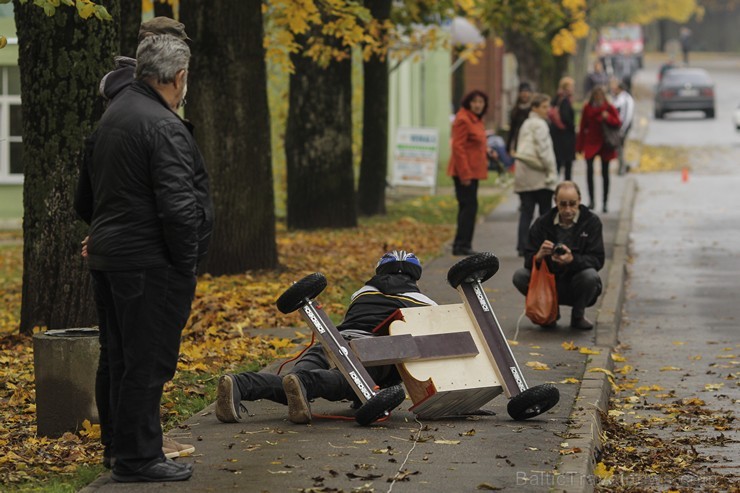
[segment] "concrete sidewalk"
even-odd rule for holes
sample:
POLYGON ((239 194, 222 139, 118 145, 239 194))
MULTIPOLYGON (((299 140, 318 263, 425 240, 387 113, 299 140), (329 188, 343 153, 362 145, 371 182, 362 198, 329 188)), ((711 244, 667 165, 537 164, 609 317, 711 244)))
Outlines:
MULTIPOLYGON (((290 424, 285 407, 266 401, 246 403, 250 416, 239 424, 221 424, 215 417, 213 404, 168 435, 196 446, 193 457, 177 459, 195 464, 195 473, 187 483, 117 484, 104 475, 82 491, 88 492, 151 491, 217 491, 312 492, 335 491, 456 492, 498 489, 509 491, 591 491, 593 487, 592 468, 598 453, 599 409, 606 410, 609 387, 604 373, 586 371, 587 367, 611 368, 610 348, 615 343, 623 295, 623 280, 626 246, 635 187, 633 178, 613 176, 609 214, 600 214, 604 227, 607 262, 601 273, 606 288, 596 307, 587 310, 587 316, 596 322, 596 331, 576 332, 567 327, 570 316, 568 307, 562 313, 563 326, 546 332, 522 318, 517 343, 511 347, 530 387, 551 381, 560 391, 560 402, 552 410, 536 418, 521 422, 513 421, 506 412, 507 399, 502 394, 483 408, 497 414, 420 422, 407 409, 412 405, 408 399, 387 421, 364 428, 351 421, 318 418, 309 426, 290 424), (585 354, 563 348, 562 343, 571 341, 577 346, 598 350, 601 354, 585 354), (550 370, 536 371, 528 363, 545 363, 550 370), (582 384, 565 382, 576 378, 582 384)), ((507 337, 512 340, 525 302, 510 282, 514 271, 523 263, 515 251, 518 198, 513 194, 477 226, 473 249, 494 252, 500 260, 500 271, 483 285, 507 337)), ((440 304, 461 303, 458 293, 445 282, 448 269, 460 259, 448 253, 424 265, 421 289, 440 304)), ((312 405, 313 413, 350 415, 348 404, 319 400, 312 405)), ((576 181, 585 189, 582 173, 583 163, 575 163, 576 181)))

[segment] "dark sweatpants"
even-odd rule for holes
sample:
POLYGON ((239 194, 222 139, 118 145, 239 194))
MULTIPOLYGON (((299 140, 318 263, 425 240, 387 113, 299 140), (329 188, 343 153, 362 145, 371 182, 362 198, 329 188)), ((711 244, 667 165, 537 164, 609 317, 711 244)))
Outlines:
MULTIPOLYGON (((330 401, 349 400, 358 400, 352 387, 338 369, 330 367, 330 363, 321 345, 317 344, 307 350, 288 373, 293 373, 297 375, 306 389, 307 399, 323 398, 330 401)), ((242 400, 247 401, 266 399, 283 404, 287 404, 286 396, 282 386, 282 376, 266 372, 246 372, 234 375, 242 400)), ((400 383, 401 379, 394 365, 384 365, 366 368, 375 383, 381 387, 391 386, 400 383)))
MULTIPOLYGON (((567 279, 563 279, 556 277, 556 286, 559 305, 572 306, 572 317, 583 317, 585 312, 585 308, 594 305, 602 291, 602 283, 600 277, 595 269, 591 268, 579 272, 567 279)), ((526 296, 531 275, 531 270, 526 268, 520 268, 514 273, 513 280, 514 285, 522 294, 526 296)))
POLYGON ((96 391, 101 418, 101 436, 103 443, 111 448, 116 470, 134 471, 156 459, 164 459, 162 448, 162 433, 160 421, 160 402, 164 384, 174 376, 178 359, 181 333, 188 319, 194 294, 196 279, 194 274, 183 274, 170 267, 129 271, 91 271, 94 293, 100 319, 101 364, 98 369, 96 391))

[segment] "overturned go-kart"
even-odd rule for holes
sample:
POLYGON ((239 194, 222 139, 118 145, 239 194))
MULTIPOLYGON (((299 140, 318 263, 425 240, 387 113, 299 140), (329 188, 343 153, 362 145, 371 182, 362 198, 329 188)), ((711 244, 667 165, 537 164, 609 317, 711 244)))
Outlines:
POLYGON ((355 420, 361 425, 367 425, 383 417, 403 402, 405 393, 402 385, 379 389, 365 370, 365 366, 396 364, 413 405, 410 410, 421 418, 434 419, 446 416, 473 413, 502 392, 510 399, 507 406, 508 413, 515 421, 531 418, 550 410, 559 400, 558 389, 549 383, 528 388, 481 284, 498 272, 499 260, 492 253, 481 253, 464 259, 452 266, 448 272, 447 280, 461 295, 462 303, 414 308, 402 308, 375 330, 377 337, 346 341, 323 310, 314 301, 327 285, 326 278, 318 272, 305 277, 286 290, 277 301, 277 307, 283 314, 299 310, 325 349, 328 356, 349 382, 362 404, 355 414, 355 420))

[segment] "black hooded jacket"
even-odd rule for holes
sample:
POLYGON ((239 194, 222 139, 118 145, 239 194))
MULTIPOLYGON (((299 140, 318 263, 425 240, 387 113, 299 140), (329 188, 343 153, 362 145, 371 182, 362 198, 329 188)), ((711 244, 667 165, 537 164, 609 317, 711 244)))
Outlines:
POLYGON ((142 81, 135 81, 112 101, 92 136, 87 139, 74 207, 82 219, 89 223, 88 262, 90 269, 109 271, 153 268, 171 265, 182 273, 194 273, 198 259, 206 253, 213 222, 213 211, 204 161, 192 134, 192 127, 173 112, 155 89, 142 81))
POLYGON ((432 300, 420 293, 416 282, 407 274, 392 273, 377 275, 366 282, 365 286, 353 294, 350 305, 342 322, 337 328, 347 338, 347 331, 359 331, 370 332, 391 315, 399 308, 428 306, 437 304, 432 300))

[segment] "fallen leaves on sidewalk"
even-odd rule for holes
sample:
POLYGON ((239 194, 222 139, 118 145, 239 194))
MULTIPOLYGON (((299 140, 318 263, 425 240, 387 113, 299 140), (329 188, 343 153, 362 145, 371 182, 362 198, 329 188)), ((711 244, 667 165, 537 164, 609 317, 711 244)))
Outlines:
MULTIPOLYGON (((176 382, 166 385, 162 411, 166 419, 180 419, 173 401, 179 395, 200 397, 206 404, 214 395, 206 395, 201 379, 237 368, 249 362, 262 366, 275 359, 299 351, 294 339, 261 336, 260 331, 277 327, 304 327, 299 314, 283 315, 274 307, 276 298, 294 282, 311 273, 320 271, 327 277, 328 287, 318 298, 329 315, 338 321, 343 314, 350 294, 372 275, 376 261, 386 250, 401 248, 415 252, 423 262, 431 259, 453 233, 453 225, 428 224, 406 217, 378 226, 369 221, 354 229, 299 232, 278 231, 278 248, 281 267, 275 271, 248 272, 240 275, 200 278, 191 316, 183 335, 176 382), (337 261, 337 251, 342 251, 341 262, 337 261)), ((36 437, 35 394, 33 372, 32 338, 15 334, 19 323, 21 283, 22 247, 0 247, 0 279, 4 288, 0 295, 0 382, 0 443, 4 452, 0 458, 0 483, 17 483, 45 477, 52 473, 73 473, 81 464, 96 465, 102 461, 102 449, 95 428, 85 426, 78 434, 69 433, 58 439, 36 437)), ((455 208, 454 200, 448 206, 455 208)))

